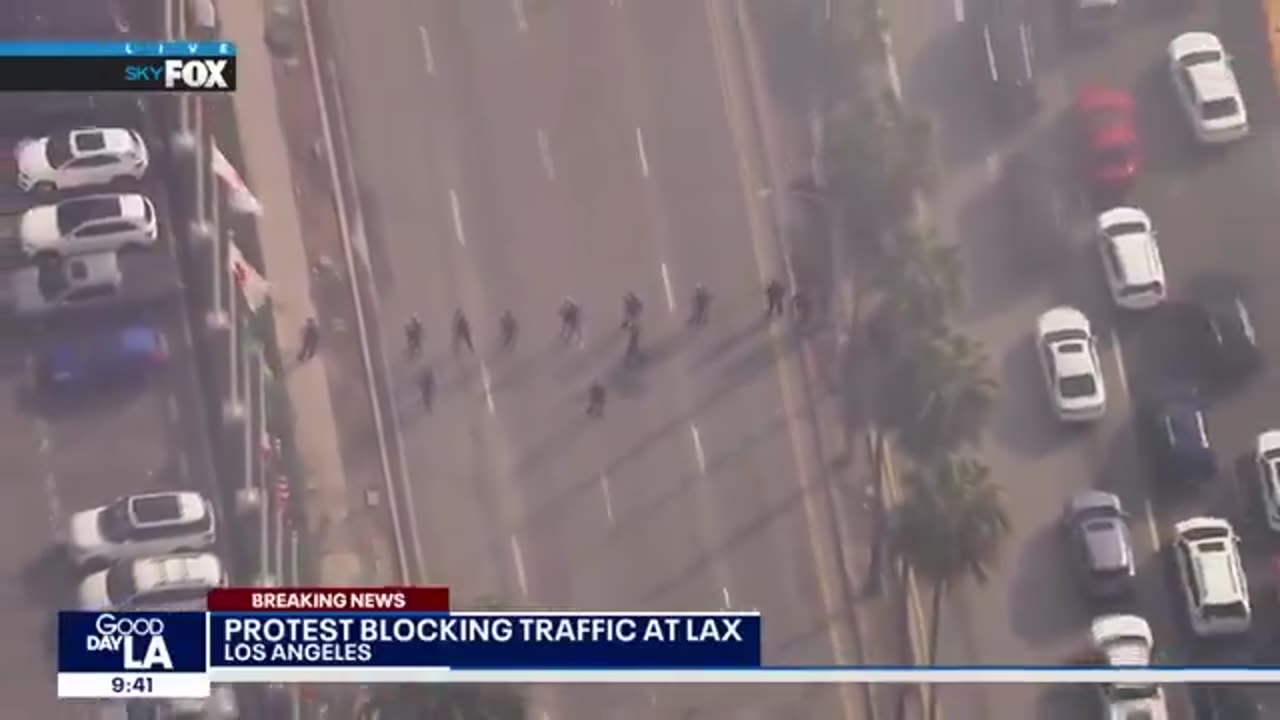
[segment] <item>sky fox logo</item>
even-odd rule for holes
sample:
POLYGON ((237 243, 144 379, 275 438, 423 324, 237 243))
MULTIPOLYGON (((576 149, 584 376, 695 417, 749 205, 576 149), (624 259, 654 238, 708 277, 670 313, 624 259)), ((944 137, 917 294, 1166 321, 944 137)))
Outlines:
POLYGON ((126 69, 126 80, 133 82, 163 82, 163 87, 168 90, 191 91, 230 90, 230 83, 225 75, 229 66, 229 58, 219 59, 165 59, 162 64, 129 65, 126 69))
POLYGON ((108 613, 98 617, 95 624, 95 635, 86 636, 86 650, 92 652, 111 652, 121 657, 123 670, 151 671, 156 670, 173 670, 174 666, 164 637, 165 623, 161 618, 131 617, 118 617, 108 613), (136 646, 145 643, 145 650, 139 658, 136 646))

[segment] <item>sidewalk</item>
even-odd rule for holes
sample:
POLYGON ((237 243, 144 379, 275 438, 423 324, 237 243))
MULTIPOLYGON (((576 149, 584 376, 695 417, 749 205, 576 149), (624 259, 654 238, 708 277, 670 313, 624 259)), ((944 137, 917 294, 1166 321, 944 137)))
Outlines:
POLYGON ((322 326, 321 350, 315 358, 300 365, 293 363, 302 325, 307 317, 319 317, 312 299, 312 283, 294 191, 295 184, 280 115, 271 57, 264 44, 264 12, 257 2, 220 3, 224 36, 238 44, 236 121, 245 158, 242 173, 266 210, 256 222, 265 264, 263 271, 270 281, 275 330, 287 369, 285 381, 294 413, 295 443, 304 467, 306 493, 301 499, 306 525, 305 542, 318 570, 318 584, 332 586, 391 584, 393 577, 378 577, 374 567, 362 560, 378 530, 372 527, 361 500, 346 481, 325 359, 328 346, 337 339, 322 326))

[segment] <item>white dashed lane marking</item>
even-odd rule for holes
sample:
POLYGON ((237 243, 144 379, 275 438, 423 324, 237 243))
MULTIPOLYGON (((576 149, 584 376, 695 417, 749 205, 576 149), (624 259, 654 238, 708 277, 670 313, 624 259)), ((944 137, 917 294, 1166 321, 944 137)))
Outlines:
POLYGON ((436 67, 431 43, 428 31, 425 26, 420 26, 419 29, 420 42, 422 49, 425 68, 428 74, 432 76, 436 76, 436 67))
POLYGON ((637 126, 635 133, 639 162, 643 177, 649 177, 650 173, 650 169, 647 154, 643 133, 641 129, 637 126))

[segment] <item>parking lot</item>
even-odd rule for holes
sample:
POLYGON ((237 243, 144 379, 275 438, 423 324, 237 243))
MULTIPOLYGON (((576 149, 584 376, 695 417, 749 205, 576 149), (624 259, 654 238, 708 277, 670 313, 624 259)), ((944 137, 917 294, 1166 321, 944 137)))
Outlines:
MULTIPOLYGON (((8 467, 0 496, 0 523, 8 540, 2 551, 5 642, 0 650, 3 666, 10 669, 0 681, 0 692, 6 699, 5 718, 83 718, 85 706, 55 702, 51 628, 54 610, 69 607, 77 578, 55 546, 68 514, 108 502, 119 495, 157 489, 186 488, 208 491, 212 482, 208 440, 193 362, 191 337, 183 301, 165 187, 165 168, 153 161, 151 173, 133 190, 151 197, 157 209, 160 239, 153 249, 122 259, 128 302, 90 314, 68 310, 55 322, 5 323, 0 350, 0 454, 8 467), (33 361, 43 347, 87 332, 141 323, 152 325, 166 336, 170 353, 167 365, 140 385, 66 394, 54 400, 32 387, 33 361)), ((36 131, 55 131, 61 123, 113 125, 146 129, 146 117, 93 113, 66 115, 36 131)), ((15 204, 16 194, 5 187, 0 202, 6 212, 15 204)), ((5 128, 2 135, 33 131, 28 127, 5 128)), ((160 146, 160 138, 147 136, 150 147, 160 146)))

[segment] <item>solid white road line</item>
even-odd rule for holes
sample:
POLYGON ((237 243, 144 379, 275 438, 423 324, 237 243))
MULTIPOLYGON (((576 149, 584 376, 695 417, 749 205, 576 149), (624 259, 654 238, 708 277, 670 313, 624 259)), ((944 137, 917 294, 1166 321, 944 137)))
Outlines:
POLYGON ((495 413, 495 404, 491 376, 487 364, 481 363, 480 367, 483 390, 488 411, 491 415, 495 413))
POLYGON ((1159 551, 1161 545, 1158 526, 1155 517, 1153 502, 1148 498, 1144 500, 1144 518, 1151 542, 1153 550, 1159 551))
POLYGON ((824 119, 822 113, 815 107, 809 111, 809 126, 811 147, 810 170, 814 181, 820 186, 825 185, 825 169, 823 165, 824 148, 825 144, 824 136, 825 132, 824 119))
POLYGON ((609 479, 607 475, 601 474, 600 479, 600 483, 604 504, 606 515, 611 525, 615 523, 615 518, 614 513, 609 479))
POLYGON ((529 592, 528 587, 528 582, 521 545, 516 537, 513 534, 510 538, 510 547, 519 587, 522 594, 528 596, 529 592))
POLYGON ((176 424, 179 417, 178 401, 176 395, 172 394, 169 394, 166 399, 166 408, 168 419, 171 424, 176 424))
POLYGON ((434 57, 428 31, 424 25, 419 27, 420 42, 423 54, 425 68, 428 74, 432 76, 436 76, 436 70, 434 57))
POLYGON ((833 4, 832 0, 825 0, 824 13, 824 19, 829 22, 832 18, 833 8, 833 4))
POLYGON ((963 0, 953 0, 953 6, 956 23, 963 23, 965 20, 965 8, 963 0))
POLYGON ((698 427, 694 424, 690 423, 690 430, 697 462, 700 473, 706 474, 707 470, 707 463, 698 427))
POLYGON ((665 262, 660 265, 661 276, 663 283, 665 295, 669 311, 674 312, 676 308, 676 302, 669 270, 668 266, 665 262))
POLYGON ((459 244, 465 247, 467 243, 463 224, 461 207, 459 198, 455 190, 450 189, 450 199, 453 223, 456 237, 459 244))
POLYGON ((724 606, 724 610, 731 610, 733 606, 729 590, 727 587, 722 587, 722 594, 724 606))
POLYGON ((549 138, 547 134, 544 130, 540 129, 537 132, 537 140, 541 161, 545 172, 549 179, 556 180, 556 171, 549 144, 549 138))
POLYGON ((528 32, 528 25, 523 0, 512 0, 512 8, 516 18, 517 27, 520 32, 528 32))
POLYGON ((1112 328, 1110 332, 1110 337, 1117 367, 1118 378, 1120 382, 1122 391, 1126 396, 1130 396, 1131 390, 1129 385, 1121 341, 1120 335, 1116 329, 1112 328))
POLYGON ((645 145, 644 137, 641 128, 637 127, 635 131, 639 160, 643 177, 649 177, 650 171, 645 145))
POLYGON ((190 475, 190 467, 187 455, 184 451, 180 451, 176 459, 176 470, 177 476, 180 486, 187 487, 190 475))

